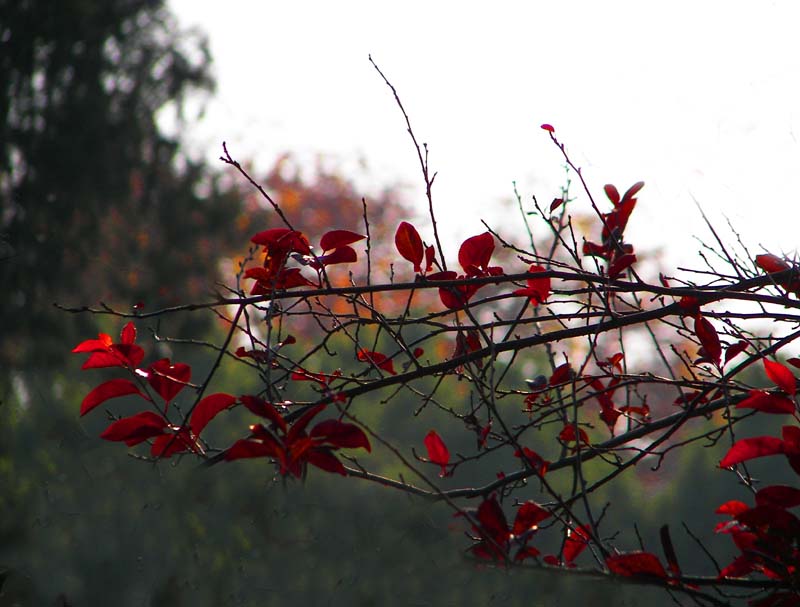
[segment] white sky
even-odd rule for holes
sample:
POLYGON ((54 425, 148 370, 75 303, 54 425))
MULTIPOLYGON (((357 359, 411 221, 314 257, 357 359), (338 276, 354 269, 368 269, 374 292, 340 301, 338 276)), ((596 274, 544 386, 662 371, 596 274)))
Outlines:
POLYGON ((223 139, 236 157, 266 169, 280 152, 291 151, 312 166, 318 154, 367 188, 399 182, 407 184, 406 198, 423 210, 424 192, 416 156, 391 93, 367 61, 370 53, 399 91, 419 141, 429 142, 431 167, 440 173, 433 188, 440 223, 459 239, 483 231, 479 218, 497 226, 510 215, 498 202, 511 199, 514 179, 526 201, 534 193, 543 204, 553 199, 563 181, 563 161, 539 124, 552 123, 601 201, 603 183, 614 183, 622 191, 639 179, 647 183, 626 234, 638 250, 663 246, 672 264, 694 259, 693 235, 708 236, 692 200, 696 198, 723 232, 725 212, 755 250, 760 243, 776 254, 797 249, 800 225, 800 6, 797 2, 674 0, 670 2, 581 1, 469 2, 248 1, 170 0, 182 26, 198 26, 209 34, 219 91, 203 119, 186 134, 194 150, 216 160, 223 139), (369 176, 358 167, 362 159, 369 166, 369 176))

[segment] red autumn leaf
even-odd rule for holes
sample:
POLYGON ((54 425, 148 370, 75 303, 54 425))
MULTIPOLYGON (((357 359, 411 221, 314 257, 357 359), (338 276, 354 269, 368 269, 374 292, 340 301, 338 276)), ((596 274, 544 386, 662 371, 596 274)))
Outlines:
POLYGON ((123 418, 112 423, 99 436, 105 440, 121 442, 123 441, 129 446, 133 446, 146 440, 164 433, 164 429, 169 424, 162 416, 150 411, 145 411, 129 417, 123 418))
POLYGON ((84 399, 81 405, 80 414, 82 416, 109 399, 129 395, 136 394, 148 400, 150 399, 139 390, 137 386, 130 381, 125 379, 112 379, 99 385, 90 392, 84 399))
POLYGON ((726 348, 725 357, 725 363, 729 362, 733 358, 745 350, 748 345, 748 341, 741 340, 731 345, 726 348))
MULTIPOLYGON (((549 277, 541 278, 530 278, 526 281, 528 286, 523 289, 517 289, 512 293, 516 296, 528 296, 534 304, 541 304, 545 302, 550 294, 551 286, 551 281, 549 277)), ((546 272, 545 267, 534 264, 529 267, 528 272, 531 273, 546 272)))
POLYGON ((236 403, 236 398, 230 394, 222 393, 217 393, 207 396, 199 401, 192 412, 189 423, 190 428, 195 436, 199 436, 208 423, 218 414, 222 411, 231 407, 236 403))
POLYGON ((354 424, 346 423, 333 419, 329 419, 316 424, 310 433, 310 437, 321 443, 327 443, 332 446, 338 448, 363 448, 370 452, 371 446, 367 437, 363 430, 354 424))
POLYGON ((551 203, 550 207, 550 211, 551 213, 554 211, 564 203, 564 200, 561 198, 555 198, 551 203))
MULTIPOLYGON (((439 295, 442 302, 447 308, 452 310, 461 309, 478 290, 481 287, 477 285, 455 285, 439 288, 439 295)), ((463 275, 459 276, 455 271, 441 271, 428 276, 428 280, 435 281, 448 281, 452 280, 463 279, 463 275)))
POLYGON ((764 359, 763 363, 765 371, 770 380, 774 382, 779 388, 791 396, 794 396, 796 392, 796 379, 792 372, 787 367, 780 363, 764 359))
POLYGON ((360 362, 367 362, 393 375, 397 375, 393 364, 393 360, 389 358, 385 355, 377 352, 362 350, 358 350, 357 357, 360 362))
POLYGON ((755 495, 756 504, 761 505, 771 505, 783 508, 792 508, 800 505, 800 489, 783 485, 773 485, 762 488, 755 495))
POLYGON ((790 364, 796 368, 800 368, 800 358, 790 358, 785 361, 789 364, 790 364))
POLYGON ((327 251, 355 243, 366 238, 366 236, 347 230, 332 230, 323 235, 320 241, 320 247, 322 251, 327 251))
POLYGON ((684 296, 677 302, 682 311, 682 315, 687 316, 695 316, 699 315, 700 309, 700 302, 696 297, 687 295, 684 296))
POLYGON ((313 287, 318 287, 319 285, 307 279, 301 272, 300 268, 290 268, 280 270, 277 274, 273 275, 268 272, 266 268, 250 268, 245 273, 244 278, 255 278, 257 281, 251 291, 251 295, 263 295, 268 294, 274 290, 285 290, 293 288, 306 286, 313 287))
POLYGON ((304 457, 305 461, 325 471, 342 475, 347 477, 347 471, 339 459, 330 451, 326 449, 321 449, 317 448, 310 451, 304 457))
POLYGON ((736 405, 737 409, 751 408, 765 413, 778 414, 793 414, 796 409, 794 401, 782 395, 774 394, 759 390, 751 390, 748 397, 736 405))
POLYGON ((183 429, 174 433, 161 434, 154 439, 150 452, 152 457, 154 457, 166 459, 177 453, 192 451, 200 453, 202 450, 195 440, 192 438, 187 429, 183 429))
POLYGON ((635 195, 644 187, 645 183, 646 182, 640 181, 633 185, 627 190, 623 196, 622 200, 623 202, 627 201, 632 200, 635 195))
POLYGON ((122 329, 120 343, 113 343, 111 338, 108 334, 100 333, 97 339, 86 340, 77 345, 71 352, 75 353, 91 353, 82 366, 82 370, 99 368, 118 367, 136 368, 144 358, 144 350, 133 343, 136 336, 135 326, 129 322, 122 329))
POLYGON ((466 239, 460 247, 458 255, 458 260, 460 264, 467 276, 480 276, 489 272, 489 264, 495 245, 493 236, 488 232, 483 233, 466 239))
POLYGON ((433 267, 433 265, 435 258, 435 250, 432 244, 425 248, 425 273, 429 272, 433 267))
POLYGON ((614 260, 608 268, 608 276, 612 279, 616 278, 637 261, 636 255, 632 254, 624 254, 614 260))
POLYGON ((422 240, 414 225, 404 221, 399 225, 395 235, 395 246, 402 257, 414 264, 414 272, 422 272, 421 264, 425 253, 422 240))
POLYGON ((584 256, 592 256, 604 258, 604 259, 609 256, 609 251, 604 247, 595 243, 587 241, 584 241, 582 248, 582 252, 584 256))
POLYGON ((589 529, 588 524, 574 528, 568 528, 562 555, 564 561, 567 566, 572 566, 576 558, 587 548, 589 539, 589 529))
POLYGON ((526 462, 528 466, 534 470, 539 476, 543 476, 548 470, 550 463, 549 461, 545 460, 536 452, 527 447, 522 446, 522 450, 515 450, 514 456, 519 458, 526 462))
POLYGON ((635 577, 640 576, 664 579, 668 577, 665 569, 656 556, 650 553, 644 552, 631 552, 626 554, 612 555, 606 558, 606 564, 610 571, 617 575, 628 577, 635 577))
MULTIPOLYGON (((308 425, 313 419, 315 417, 326 408, 327 404, 320 404, 310 407, 293 423, 286 436, 286 441, 289 445, 305 434, 305 430, 308 425)), ((309 442, 309 447, 313 446, 309 442)))
POLYGON ((311 267, 318 270, 321 266, 326 266, 345 263, 353 263, 357 261, 357 254, 353 248, 345 245, 335 249, 332 253, 318 257, 310 263, 311 267))
POLYGON ((263 457, 274 457, 278 456, 275 445, 250 439, 239 439, 225 452, 225 461, 232 461, 237 459, 263 457))
POLYGON ((265 400, 255 396, 243 395, 238 399, 247 409, 256 415, 266 418, 282 430, 285 434, 287 430, 287 424, 283 417, 273 405, 265 400))
MULTIPOLYGON (((565 443, 576 442, 576 433, 574 424, 565 424, 558 436, 559 440, 565 443)), ((579 428, 578 435, 582 444, 589 444, 588 434, 581 428, 579 428)))
POLYGON ((109 334, 102 333, 98 333, 98 339, 92 339, 86 340, 77 345, 71 352, 74 353, 81 353, 103 351, 107 350, 112 346, 113 341, 109 334))
POLYGON ((480 530, 485 537, 492 540, 497 546, 501 547, 505 546, 510 534, 505 516, 497 500, 493 494, 490 498, 484 500, 478 508, 476 517, 480 525, 480 530))
POLYGON ((604 190, 608 198, 614 206, 617 206, 621 200, 619 192, 615 186, 611 184, 604 185, 604 190))
POLYGON ((772 254, 762 254, 756 256, 755 262, 761 269, 768 273, 774 273, 784 271, 790 269, 791 266, 784 260, 772 254))
POLYGON ((285 251, 288 255, 289 252, 296 252, 306 255, 311 253, 310 246, 307 239, 301 232, 292 230, 287 228, 273 228, 258 233, 251 238, 251 242, 265 247, 269 249, 285 251))
POLYGON ((450 460, 450 454, 448 449, 445 444, 435 430, 431 430, 424 439, 424 443, 428 453, 428 459, 433 463, 441 466, 441 471, 440 476, 443 477, 447 476, 447 466, 450 460))
POLYGON ((167 357, 154 362, 149 366, 147 371, 148 375, 147 380, 150 385, 162 398, 168 405, 174 398, 185 386, 189 382, 191 375, 191 367, 183 363, 176 363, 173 365, 167 357))
POLYGON ((553 133, 554 131, 554 127, 549 124, 545 123, 540 126, 541 130, 542 129, 549 132, 549 133, 553 133))
POLYGON ((528 501, 521 505, 517 512, 511 533, 517 537, 529 532, 537 529, 539 523, 551 516, 551 513, 532 501, 528 501))
POLYGON ((424 353, 424 349, 420 347, 416 347, 413 351, 412 353, 415 359, 416 358, 417 359, 421 357, 424 353))
POLYGON ((574 373, 569 363, 564 363, 555 369, 549 380, 549 385, 553 386, 566 383, 572 380, 574 373))
POLYGON ((756 563, 751 557, 744 555, 740 555, 720 572, 718 576, 719 579, 728 578, 741 578, 745 577, 755 569, 756 563))
POLYGON ((757 437, 739 440, 732 446, 720 463, 720 468, 727 468, 748 460, 752 459, 784 453, 784 441, 775 437, 765 436, 757 437))
POLYGON ((134 344, 137 334, 135 326, 133 322, 128 322, 122 329, 120 334, 121 344, 134 344))
POLYGON ((699 340, 706 355, 715 365, 719 365, 722 351, 720 341, 717 332, 713 326, 708 320, 701 316, 697 316, 695 320, 695 333, 699 340))
POLYGON ((719 506, 715 511, 715 513, 729 515, 735 517, 750 508, 745 503, 738 500, 730 500, 719 506))

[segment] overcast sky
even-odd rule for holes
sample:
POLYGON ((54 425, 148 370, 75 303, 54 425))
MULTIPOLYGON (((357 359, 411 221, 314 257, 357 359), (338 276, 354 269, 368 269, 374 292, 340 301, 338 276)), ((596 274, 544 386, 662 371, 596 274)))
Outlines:
MULTIPOLYGON (((686 263, 697 246, 688 237, 707 234, 692 199, 696 199, 722 230, 724 212, 756 250, 761 243, 774 253, 794 251, 800 241, 800 6, 796 2, 676 1, 657 3, 636 1, 420 2, 301 2, 171 0, 171 6, 183 26, 197 26, 209 34, 219 89, 204 118, 186 135, 196 153, 217 159, 224 139, 234 155, 266 169, 281 152, 291 151, 311 166, 318 154, 367 188, 399 182, 409 185, 404 196, 422 209, 424 192, 416 157, 391 94, 367 60, 370 53, 400 93, 418 138, 429 144, 431 167, 439 172, 433 191, 443 225, 459 238, 482 232, 481 219, 497 226, 510 214, 500 201, 512 199, 514 180, 526 201, 532 194, 549 203, 563 181, 563 161, 539 124, 551 122, 598 196, 608 181, 623 190, 640 179, 647 182, 627 235, 638 249, 661 246, 674 263, 686 263), (368 164, 368 176, 358 167, 368 164)), ((589 210, 584 197, 575 203, 589 210)))

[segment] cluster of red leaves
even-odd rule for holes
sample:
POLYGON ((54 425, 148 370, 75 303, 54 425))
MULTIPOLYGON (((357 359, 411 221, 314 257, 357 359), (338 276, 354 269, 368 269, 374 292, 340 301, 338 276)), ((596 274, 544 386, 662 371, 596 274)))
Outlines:
MULTIPOLYGON (((225 460, 263 456, 272 457, 279 464, 281 474, 301 475, 308 463, 330 472, 346 474, 344 467, 333 452, 341 448, 364 448, 370 451, 370 444, 363 430, 354 425, 331 419, 319 422, 306 434, 308 423, 326 407, 321 405, 309 409, 290 426, 272 404, 253 396, 236 397, 225 393, 216 393, 200 399, 194 406, 187 425, 174 425, 169 422, 169 405, 190 382, 191 367, 183 363, 173 363, 168 359, 157 360, 144 369, 138 368, 144 358, 144 350, 135 344, 136 330, 132 322, 122 328, 120 343, 114 343, 109 335, 101 333, 97 339, 84 340, 72 350, 76 353, 89 353, 83 369, 123 367, 133 379, 115 378, 102 383, 89 392, 81 404, 81 416, 86 414, 111 398, 135 395, 145 400, 151 408, 112 423, 99 435, 105 440, 123 442, 130 447, 152 439, 150 452, 153 457, 165 458, 184 452, 205 453, 199 437, 208 423, 221 412, 240 403, 253 413, 270 421, 270 428, 261 424, 250 426, 250 437, 237 442, 225 452, 225 460), (163 407, 157 404, 148 388, 163 400, 163 407)), ((319 381, 327 386, 332 376, 297 371, 298 379, 319 381)))
POLYGON ((606 194, 613 206, 612 212, 601 214, 601 220, 603 224, 601 235, 601 244, 585 241, 583 247, 583 254, 604 259, 607 263, 607 273, 610 278, 616 278, 636 261, 633 245, 624 243, 623 236, 628 221, 637 201, 635 196, 644 186, 644 182, 638 182, 627 190, 621 198, 616 186, 609 184, 604 187, 606 194))
MULTIPOLYGON (((731 520, 717 524, 715 532, 729 535, 741 553, 719 573, 719 578, 740 578, 757 571, 771 579, 790 582, 796 578, 800 561, 800 519, 788 510, 800 506, 800 489, 783 485, 772 485, 760 489, 755 495, 755 506, 751 507, 738 500, 727 501, 717 509, 716 513, 730 516, 731 520)), ((785 597, 793 599, 780 605, 800 605, 800 596, 793 594, 785 597)), ((767 606, 775 603, 759 603, 767 606)))
POLYGON ((495 495, 493 494, 481 503, 474 515, 472 525, 476 542, 470 550, 476 557, 487 560, 507 562, 511 560, 511 550, 516 549, 513 560, 517 562, 536 557, 540 554, 539 550, 528 544, 539 529, 540 523, 550 517, 552 514, 531 500, 520 505, 515 517, 513 526, 509 527, 506 517, 495 495))
POLYGON ((304 475, 307 463, 329 472, 347 475, 347 471, 334 452, 341 448, 363 448, 371 452, 369 440, 363 430, 356 425, 333 419, 321 421, 308 431, 309 423, 327 407, 323 404, 311 407, 292 423, 288 423, 274 405, 256 396, 242 396, 240 400, 251 412, 269 421, 269 426, 260 423, 250 426, 250 437, 235 442, 225 453, 225 459, 229 461, 246 458, 269 457, 278 462, 282 476, 289 474, 299 478, 304 475))
POLYGON ((302 275, 300 267, 286 267, 287 261, 295 254, 300 263, 311 267, 320 273, 324 267, 336 264, 357 262, 357 254, 350 245, 365 238, 365 236, 346 230, 332 230, 323 235, 320 242, 321 256, 313 255, 308 239, 301 232, 285 228, 273 228, 258 233, 250 239, 253 243, 264 247, 264 259, 262 267, 248 268, 244 277, 257 280, 250 294, 261 295, 273 291, 305 286, 312 287, 319 287, 319 275, 316 283, 302 275))

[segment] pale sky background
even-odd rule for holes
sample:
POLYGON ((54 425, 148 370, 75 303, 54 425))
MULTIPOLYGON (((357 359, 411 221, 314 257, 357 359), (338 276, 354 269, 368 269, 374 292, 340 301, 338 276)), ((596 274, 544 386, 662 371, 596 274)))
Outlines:
MULTIPOLYGON (((265 170, 281 152, 291 151, 312 168, 318 155, 369 191, 393 183, 406 183, 405 198, 421 209, 417 225, 424 229, 424 191, 416 156, 391 93, 367 60, 370 53, 398 90, 419 140, 429 143, 431 167, 439 173, 433 189, 438 218, 453 240, 482 232, 481 218, 496 226, 508 221, 510 213, 500 202, 512 198, 515 179, 526 203, 534 193, 546 205, 558 192, 564 176, 563 160, 539 124, 552 123, 601 202, 603 183, 614 183, 622 191, 639 179, 647 182, 626 234, 638 250, 663 247, 671 265, 688 262, 697 267, 693 235, 708 236, 692 199, 697 199, 718 228, 727 235, 723 212, 758 253, 760 244, 775 253, 795 251, 800 240, 800 5, 791 1, 594 1, 462 2, 252 1, 170 0, 181 26, 197 26, 209 34, 219 91, 202 119, 184 134, 194 153, 216 160, 224 139, 238 160, 250 160, 265 170)), ((523 241, 520 223, 502 229, 523 241)), ((588 212, 584 196, 572 204, 588 212)))

